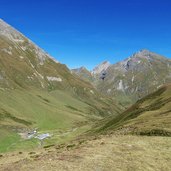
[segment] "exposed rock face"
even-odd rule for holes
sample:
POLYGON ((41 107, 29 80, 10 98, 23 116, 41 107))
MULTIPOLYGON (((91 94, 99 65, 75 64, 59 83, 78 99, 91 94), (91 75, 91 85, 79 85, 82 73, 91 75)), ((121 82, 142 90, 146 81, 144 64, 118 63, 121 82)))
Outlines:
POLYGON ((96 67, 93 69, 92 74, 97 75, 95 74, 100 74, 102 72, 106 71, 109 66, 112 65, 107 61, 104 62, 100 64, 96 67))

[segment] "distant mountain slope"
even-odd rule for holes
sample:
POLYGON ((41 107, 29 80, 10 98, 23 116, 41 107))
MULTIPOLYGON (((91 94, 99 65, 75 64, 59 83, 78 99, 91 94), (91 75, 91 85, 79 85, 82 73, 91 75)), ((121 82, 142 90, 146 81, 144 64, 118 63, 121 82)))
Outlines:
POLYGON ((164 84, 171 82, 171 60, 164 57, 155 53, 151 52, 148 50, 141 50, 125 60, 115 64, 109 65, 105 68, 101 67, 104 65, 98 65, 100 66, 95 68, 104 68, 100 70, 97 70, 101 72, 93 72, 92 84, 101 92, 114 98, 121 102, 124 106, 128 106, 134 103, 139 99, 155 91, 159 87, 164 84), (106 76, 104 81, 99 78, 105 70, 106 76))
POLYGON ((97 130, 101 132, 109 130, 112 131, 116 131, 121 134, 128 134, 149 135, 156 135, 167 136, 171 136, 171 85, 167 85, 162 87, 155 92, 147 96, 140 100, 120 115, 117 115, 119 116, 112 118, 114 119, 109 118, 103 121, 105 123, 100 123, 100 125, 98 129, 97 130))
POLYGON ((71 72, 75 74, 81 78, 87 81, 91 82, 95 81, 94 80, 92 73, 89 71, 84 67, 81 67, 77 69, 72 69, 71 72))
POLYGON ((111 96, 117 97, 122 103, 127 104, 133 103, 152 92, 154 92, 160 86, 166 83, 167 83, 171 82, 171 60, 168 59, 155 53, 151 52, 147 50, 143 50, 141 51, 136 53, 129 58, 123 61, 116 64, 110 66, 106 71, 107 74, 106 79, 102 84, 102 80, 98 80, 95 84, 98 90, 99 90, 105 94, 109 94, 111 96))
POLYGON ((0 123, 1 133, 0 142, 2 149, 0 147, 0 151, 9 149, 8 145, 18 142, 19 137, 17 134, 18 130, 23 131, 29 129, 37 128, 40 130, 46 130, 65 129, 74 127, 79 123, 92 121, 108 115, 114 115, 121 112, 119 105, 113 100, 102 95, 94 89, 94 87, 88 82, 81 79, 76 75, 73 75, 67 67, 57 61, 32 42, 22 34, 2 20, 0 20, 0 98, 0 123), (2 133, 6 131, 6 135, 2 133))

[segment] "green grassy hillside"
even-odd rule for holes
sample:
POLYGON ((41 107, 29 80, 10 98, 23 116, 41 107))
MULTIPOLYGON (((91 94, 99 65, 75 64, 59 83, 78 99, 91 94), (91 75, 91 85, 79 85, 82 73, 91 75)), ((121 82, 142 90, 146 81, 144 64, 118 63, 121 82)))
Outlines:
POLYGON ((115 115, 121 112, 120 106, 115 101, 105 97, 95 90, 93 86, 86 81, 80 79, 77 75, 73 75, 66 65, 62 64, 57 61, 18 31, 0 19, 0 131, 0 151, 7 151, 16 149, 31 148, 39 145, 39 143, 36 139, 26 140, 22 139, 20 135, 26 133, 25 134, 36 129, 41 133, 50 133, 54 136, 46 143, 64 141, 64 139, 69 139, 83 131, 85 131, 93 121, 109 115, 115 115))
MULTIPOLYGON (((99 101, 95 99, 89 99, 89 103, 86 103, 86 97, 82 100, 67 92, 59 90, 56 90, 49 92, 37 90, 36 89, 32 90, 17 89, 15 90, 8 90, 4 91, 0 90, 0 98, 1 96, 0 105, 0 125, 1 129, 0 136, 0 151, 7 151, 11 149, 20 148, 20 146, 25 148, 30 147, 37 146, 37 141, 34 140, 22 141, 22 138, 17 134, 30 131, 38 127, 38 132, 50 132, 53 134, 57 131, 67 132, 69 130, 75 128, 80 128, 85 125, 89 125, 95 120, 101 119, 104 114, 108 111, 110 113, 106 113, 106 115, 113 114, 119 112, 119 109, 112 114, 112 107, 109 107, 111 104, 110 100, 103 99, 99 101), (20 144, 21 140, 26 146, 20 144)), ((113 109, 116 108, 114 104, 113 109)))
POLYGON ((103 120, 99 127, 97 129, 98 132, 104 132, 108 130, 113 131, 115 131, 122 134, 129 134, 148 135, 171 136, 171 85, 167 85, 162 87, 155 92, 147 96, 140 100, 120 115, 116 117, 108 119, 103 120))

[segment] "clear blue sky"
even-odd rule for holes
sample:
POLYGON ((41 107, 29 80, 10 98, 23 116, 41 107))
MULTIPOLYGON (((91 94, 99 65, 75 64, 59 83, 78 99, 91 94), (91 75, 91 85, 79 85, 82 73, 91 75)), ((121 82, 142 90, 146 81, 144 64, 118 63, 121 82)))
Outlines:
POLYGON ((115 63, 129 56, 136 51, 145 48, 171 58, 171 0, 26 0, 4 0, 0 2, 0 17, 23 33, 50 54, 62 63, 66 64, 71 68, 79 67, 83 65, 90 69, 105 60, 115 63))

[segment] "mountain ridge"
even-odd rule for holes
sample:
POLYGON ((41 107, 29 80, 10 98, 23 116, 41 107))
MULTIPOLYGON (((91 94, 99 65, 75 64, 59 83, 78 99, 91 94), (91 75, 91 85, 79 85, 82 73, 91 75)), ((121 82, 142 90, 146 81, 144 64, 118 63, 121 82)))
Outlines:
MULTIPOLYGON (((156 53, 150 51, 146 49, 142 49, 129 57, 119 62, 112 64, 105 69, 102 70, 98 73, 92 75, 91 82, 98 91, 102 92, 102 93, 111 97, 116 98, 124 105, 128 106, 134 103, 139 99, 156 90, 162 85, 171 82, 171 61, 170 59, 156 53), (105 78, 103 82, 100 78, 104 71, 105 73, 105 78)), ((84 79, 83 74, 79 74, 77 71, 77 75, 78 75, 84 79)))
MULTIPOLYGON (((51 56, 46 52, 42 49, 35 44, 37 43, 35 43, 28 38, 16 29, 9 24, 7 23, 2 19, 0 19, 0 34, 6 36, 4 37, 8 37, 11 41, 16 42, 23 42, 25 38, 26 39, 27 39, 29 43, 32 43, 30 44, 34 45, 38 52, 36 53, 39 54, 40 52, 40 56, 44 54, 45 54, 50 58, 54 60, 55 62, 59 63, 56 59, 51 56)), ((43 62, 44 58, 43 58, 39 60, 43 60, 40 62, 43 62)))

